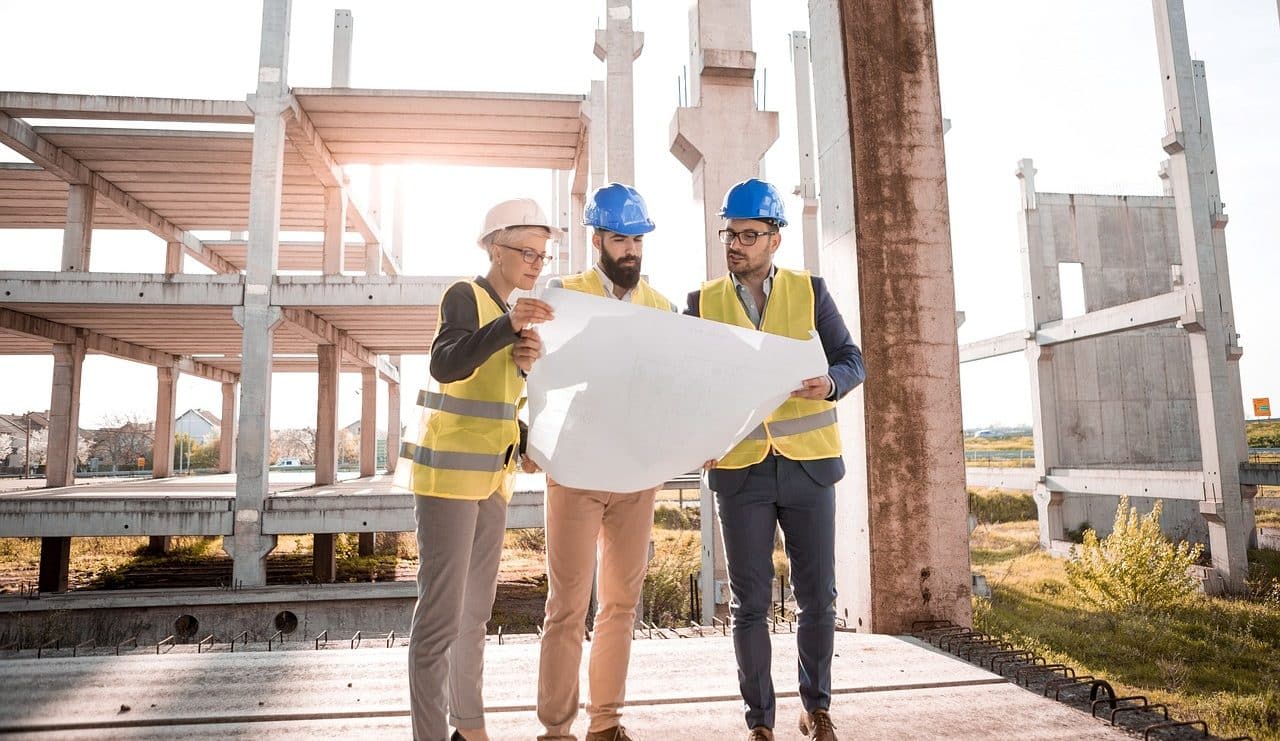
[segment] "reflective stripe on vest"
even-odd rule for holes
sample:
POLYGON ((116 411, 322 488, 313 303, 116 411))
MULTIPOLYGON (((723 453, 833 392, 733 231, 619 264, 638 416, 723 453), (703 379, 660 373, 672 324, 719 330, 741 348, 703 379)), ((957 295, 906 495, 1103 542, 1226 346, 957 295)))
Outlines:
POLYGON ((775 437, 798 435, 820 429, 837 423, 837 410, 833 407, 822 411, 796 418, 778 420, 770 423, 767 433, 764 422, 749 433, 746 439, 757 440, 767 440, 770 433, 775 437))
POLYGON ((405 442, 402 446, 401 457, 421 465, 439 469, 499 472, 506 466, 506 454, 493 455, 489 454, 445 451, 438 451, 405 442))
POLYGON ((442 393, 420 390, 417 402, 418 406, 457 415, 502 420, 513 419, 518 411, 516 405, 500 402, 455 398, 442 393))
MULTIPOLYGON (((518 403, 524 391, 524 380, 517 371, 510 347, 505 347, 489 357, 467 378, 442 384, 419 394, 419 405, 423 407, 416 439, 401 446, 402 461, 396 472, 396 484, 421 495, 455 499, 482 500, 497 492, 510 500, 519 435, 517 416, 518 403)), ((475 281, 463 281, 474 294, 479 328, 503 317, 503 308, 475 281)))
MULTIPOLYGON (((771 447, 783 456, 795 460, 812 460, 839 456, 841 452, 835 404, 829 401, 789 398, 718 462, 718 467, 732 469, 745 468, 764 459, 771 447)), ((814 300, 811 278, 807 272, 777 269, 759 330, 800 340, 808 340, 814 327, 814 300)), ((743 307, 731 278, 725 277, 705 283, 700 294, 700 313, 704 318, 755 329, 743 307)))
MULTIPOLYGON (((575 275, 565 276, 561 279, 564 288, 603 297, 610 297, 603 284, 598 272, 594 268, 575 275)), ((672 311, 674 305, 661 294, 651 287, 645 280, 641 279, 631 292, 630 303, 641 305, 666 311, 672 311)))

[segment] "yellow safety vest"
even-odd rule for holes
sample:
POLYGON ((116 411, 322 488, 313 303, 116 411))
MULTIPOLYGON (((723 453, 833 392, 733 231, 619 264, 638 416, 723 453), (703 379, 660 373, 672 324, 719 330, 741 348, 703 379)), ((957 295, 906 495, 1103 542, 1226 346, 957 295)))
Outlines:
MULTIPOLYGON (((422 390, 417 398, 422 410, 419 441, 402 445, 400 469, 408 469, 402 486, 420 495, 454 499, 483 500, 496 491, 510 501, 519 441, 517 411, 526 384, 515 365, 510 349, 506 348, 493 354, 468 377, 461 380, 437 385, 437 390, 422 390)), ((473 281, 461 281, 471 286, 476 298, 478 326, 482 327, 503 315, 503 311, 483 287, 473 281)))
MULTIPOLYGON (((603 284, 597 271, 593 268, 576 275, 564 276, 562 282, 564 288, 604 297, 610 297, 603 284)), ((648 284, 646 280, 641 279, 631 293, 630 302, 634 304, 642 305, 666 311, 672 311, 673 304, 648 284)))
MULTIPOLYGON (((762 423, 718 462, 717 467, 729 469, 744 468, 764 460, 771 446, 781 455, 792 460, 812 460, 835 457, 841 455, 841 444, 836 419, 836 405, 831 401, 788 398, 762 423)), ((810 274, 806 271, 777 269, 759 330, 800 340, 808 340, 814 328, 815 302, 810 274)), ((700 314, 704 318, 754 329, 729 276, 706 282, 700 292, 700 314)))

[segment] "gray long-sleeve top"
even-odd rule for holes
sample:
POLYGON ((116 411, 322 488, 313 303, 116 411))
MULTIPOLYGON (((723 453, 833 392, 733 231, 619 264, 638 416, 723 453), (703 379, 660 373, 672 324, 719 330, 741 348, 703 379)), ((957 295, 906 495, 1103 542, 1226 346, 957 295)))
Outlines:
POLYGON ((431 347, 429 371, 432 377, 442 384, 466 379, 493 354, 514 344, 520 336, 512 328, 508 315, 509 307, 484 277, 476 277, 476 281, 505 312, 483 327, 479 326, 479 314, 475 295, 471 287, 463 283, 457 283, 446 291, 440 305, 440 327, 431 347))

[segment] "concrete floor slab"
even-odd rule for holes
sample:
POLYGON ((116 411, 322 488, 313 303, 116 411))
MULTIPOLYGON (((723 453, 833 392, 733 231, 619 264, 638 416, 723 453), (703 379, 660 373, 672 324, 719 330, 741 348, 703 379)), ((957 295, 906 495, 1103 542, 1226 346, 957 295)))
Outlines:
MULTIPOLYGON (((0 687, 0 730, 61 738, 99 738, 106 732, 117 738, 224 738, 409 737, 405 647, 349 649, 344 646, 325 650, 197 654, 183 648, 168 654, 8 661, 2 667, 7 680, 0 687)), ((940 653, 906 637, 838 633, 833 673, 833 718, 849 738, 1122 738, 1126 736, 1072 709, 1008 684, 1002 678, 940 653)), ((638 641, 634 644, 626 722, 643 738, 736 738, 743 734, 731 639, 720 637, 638 641)), ((539 730, 534 711, 539 643, 522 642, 500 646, 491 642, 486 657, 486 692, 491 736, 496 739, 532 738, 539 730)), ((795 636, 781 633, 774 640, 774 674, 779 693, 779 729, 791 729, 800 706, 795 691, 795 636)))

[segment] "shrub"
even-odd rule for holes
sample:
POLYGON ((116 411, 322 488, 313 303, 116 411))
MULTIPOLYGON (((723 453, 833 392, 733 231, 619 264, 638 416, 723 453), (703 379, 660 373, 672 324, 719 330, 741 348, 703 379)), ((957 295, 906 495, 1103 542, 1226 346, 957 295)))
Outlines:
POLYGON ((1122 497, 1117 508, 1113 532, 1100 542, 1094 530, 1085 531, 1082 545, 1072 548, 1070 560, 1065 565, 1069 584, 1079 599, 1107 611, 1129 610, 1160 611, 1180 602, 1196 590, 1197 582, 1189 570, 1200 558, 1202 547, 1184 542, 1174 545, 1161 533, 1159 521, 1162 503, 1157 501, 1152 511, 1141 517, 1135 508, 1129 508, 1128 497, 1122 497))
POLYGON ((541 528, 512 529, 508 537, 508 544, 512 549, 539 552, 546 552, 546 539, 545 530, 541 528))
POLYGON ((701 566, 701 553, 700 540, 691 532, 674 537, 665 543, 659 543, 654 558, 649 565, 642 592, 642 619, 663 626, 672 627, 686 624, 689 610, 690 576, 698 573, 701 566))
POLYGON ((701 527, 698 512, 683 508, 670 507, 665 505, 656 507, 654 514, 655 527, 671 530, 697 530, 701 527))

